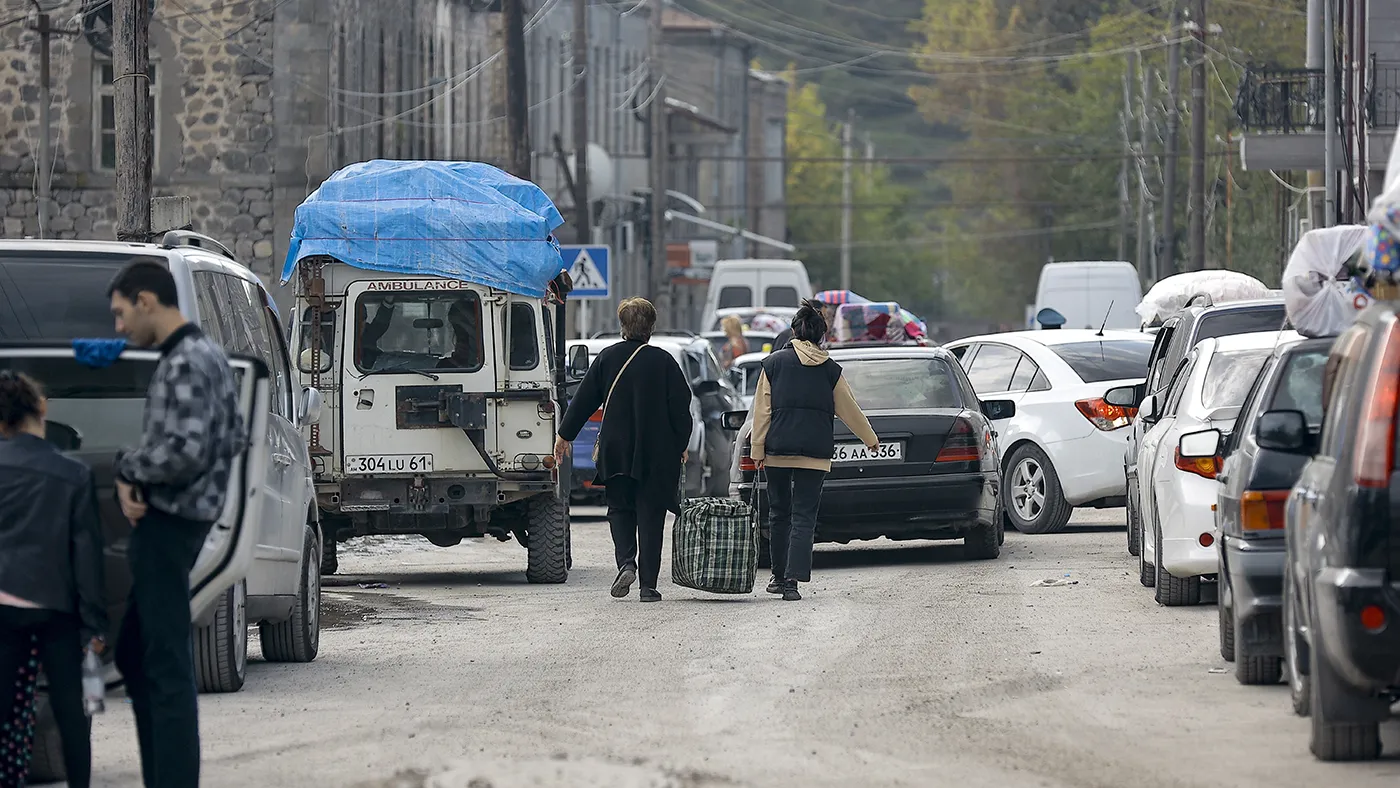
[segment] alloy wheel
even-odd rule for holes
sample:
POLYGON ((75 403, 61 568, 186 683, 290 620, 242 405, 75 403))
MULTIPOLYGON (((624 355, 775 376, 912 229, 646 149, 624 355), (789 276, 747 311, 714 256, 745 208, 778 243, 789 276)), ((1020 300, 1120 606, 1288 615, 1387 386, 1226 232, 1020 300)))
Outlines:
POLYGON ((1032 522, 1039 518, 1044 510, 1046 495, 1046 482, 1044 470, 1038 461, 1032 457, 1025 457, 1018 463, 1012 473, 1011 486, 1012 505, 1021 519, 1028 522, 1032 522))

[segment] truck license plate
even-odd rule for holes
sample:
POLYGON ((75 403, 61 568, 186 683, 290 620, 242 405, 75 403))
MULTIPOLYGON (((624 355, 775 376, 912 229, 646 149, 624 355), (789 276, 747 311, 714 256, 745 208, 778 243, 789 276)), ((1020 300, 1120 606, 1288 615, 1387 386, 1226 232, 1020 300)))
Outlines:
POLYGON ((832 461, 837 464, 867 462, 902 462, 904 444, 899 442, 881 443, 874 452, 869 451, 866 447, 858 443, 848 444, 838 444, 834 447, 832 461))
POLYGON ((425 473, 434 471, 433 455, 427 454, 399 454, 397 455, 369 455, 347 456, 345 462, 345 472, 355 474, 382 473, 425 473))

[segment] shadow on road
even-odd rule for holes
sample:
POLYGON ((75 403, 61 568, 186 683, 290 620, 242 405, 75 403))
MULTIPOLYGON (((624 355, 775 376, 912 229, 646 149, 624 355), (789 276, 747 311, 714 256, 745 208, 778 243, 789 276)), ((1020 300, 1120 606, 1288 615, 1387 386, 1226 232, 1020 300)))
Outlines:
POLYGON ((814 556, 813 568, 820 569, 850 568, 920 564, 959 564, 971 561, 964 557, 964 550, 961 541, 941 542, 909 542, 903 543, 881 542, 845 545, 820 545, 814 556))
POLYGON ((367 590, 372 590, 380 584, 387 585, 389 590, 398 587, 420 588, 425 587, 452 587, 473 586, 512 587, 528 585, 523 568, 513 571, 464 569, 451 571, 409 571, 379 572, 367 574, 340 574, 323 578, 322 583, 325 588, 343 588, 359 590, 361 585, 368 586, 367 590))

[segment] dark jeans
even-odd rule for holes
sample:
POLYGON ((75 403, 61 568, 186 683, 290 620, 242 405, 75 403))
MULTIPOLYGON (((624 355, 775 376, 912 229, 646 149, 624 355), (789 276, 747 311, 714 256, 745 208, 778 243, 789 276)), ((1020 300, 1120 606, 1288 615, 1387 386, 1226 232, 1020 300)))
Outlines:
MULTIPOLYGON (((0 689, 6 714, 0 722, 9 726, 8 736, 0 740, 0 751, 18 741, 21 748, 33 740, 22 734, 30 729, 30 703, 16 703, 16 689, 27 695, 29 688, 20 684, 34 680, 37 667, 41 666, 47 679, 49 702, 60 734, 68 784, 74 788, 86 788, 90 783, 91 763, 89 724, 84 707, 82 676, 83 644, 78 617, 57 611, 0 606, 0 689), (38 666, 31 666, 30 662, 37 648, 38 666), (9 712, 16 708, 20 709, 19 719, 9 712)), ((4 765, 0 764, 0 777, 5 774, 4 765)), ((28 753, 20 753, 26 762, 28 753)), ((8 756, 0 752, 0 760, 8 756)))
POLYGON ((813 545, 822 488, 826 472, 808 469, 780 468, 769 466, 766 470, 773 575, 781 579, 809 582, 811 573, 813 545))
POLYGON ((117 643, 117 665, 123 675, 136 719, 145 788, 196 788, 199 779, 200 757, 197 694, 191 629, 189 576, 211 525, 150 510, 131 533, 128 554, 132 577, 130 600, 117 643))
POLYGON ((636 480, 626 477, 616 477, 607 481, 605 495, 618 570, 628 565, 637 566, 641 587, 656 589, 661 561, 667 503, 658 496, 645 495, 636 480))

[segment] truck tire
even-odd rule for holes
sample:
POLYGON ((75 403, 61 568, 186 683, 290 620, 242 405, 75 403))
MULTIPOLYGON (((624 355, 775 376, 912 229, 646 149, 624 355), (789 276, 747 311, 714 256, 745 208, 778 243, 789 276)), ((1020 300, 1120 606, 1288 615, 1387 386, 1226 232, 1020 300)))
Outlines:
POLYGON ((1002 486, 1003 505, 1016 529, 1025 534, 1049 534, 1062 532, 1073 513, 1073 507, 1065 500, 1058 476, 1048 457, 1034 444, 1022 443, 1012 453, 1007 463, 1002 486), (1018 493, 1023 495, 1022 505, 1018 508, 1017 498, 1018 493))
POLYGON ((334 575, 338 570, 337 539, 332 535, 323 540, 319 556, 319 568, 320 574, 327 576, 334 575))
POLYGON ((263 656, 269 662, 286 662, 305 663, 314 660, 318 653, 321 593, 321 575, 317 560, 322 551, 315 529, 308 527, 305 531, 301 579, 296 602, 290 618, 281 622, 262 622, 259 627, 263 656))
POLYGON ((227 591, 217 606, 213 621, 207 626, 196 629, 194 636, 195 665, 199 692, 208 693, 230 693, 239 691, 246 680, 248 643, 246 612, 246 581, 240 581, 227 591))
POLYGON ((528 582, 538 584, 556 584, 566 582, 568 576, 570 529, 568 506, 556 495, 547 493, 535 496, 527 502, 527 528, 528 538, 526 575, 528 582))

